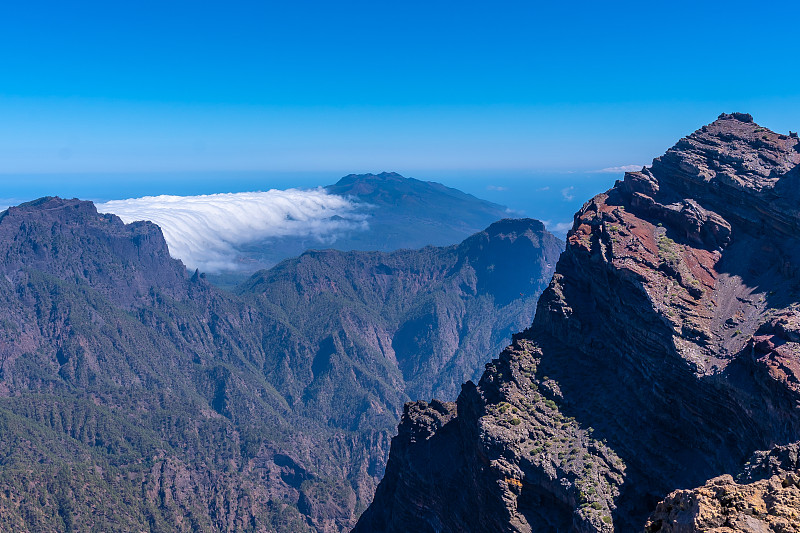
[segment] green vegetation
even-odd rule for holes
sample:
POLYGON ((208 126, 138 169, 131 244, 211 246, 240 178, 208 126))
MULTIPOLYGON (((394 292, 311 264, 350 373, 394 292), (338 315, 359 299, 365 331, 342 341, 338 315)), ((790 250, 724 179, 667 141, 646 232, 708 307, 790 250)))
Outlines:
POLYGON ((659 235, 658 238, 657 243, 659 251, 659 257, 661 260, 671 264, 677 264, 680 260, 680 250, 676 242, 665 235, 659 235))

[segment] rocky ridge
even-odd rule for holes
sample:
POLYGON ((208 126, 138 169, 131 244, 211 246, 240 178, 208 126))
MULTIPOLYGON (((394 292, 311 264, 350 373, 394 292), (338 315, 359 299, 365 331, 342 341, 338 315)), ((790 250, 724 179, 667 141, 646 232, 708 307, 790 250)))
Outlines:
POLYGON ((477 385, 468 382, 442 422, 427 424, 441 410, 423 403, 407 407, 397 436, 393 441, 387 471, 374 500, 354 531, 641 531, 659 501, 677 488, 697 486, 721 475, 738 473, 752 453, 800 440, 798 341, 800 241, 797 236, 800 150, 796 135, 780 135, 757 125, 748 114, 727 114, 683 139, 649 167, 628 174, 610 190, 593 198, 579 211, 550 285, 541 297, 533 323, 488 368, 477 385), (424 426, 423 439, 413 429, 424 426))

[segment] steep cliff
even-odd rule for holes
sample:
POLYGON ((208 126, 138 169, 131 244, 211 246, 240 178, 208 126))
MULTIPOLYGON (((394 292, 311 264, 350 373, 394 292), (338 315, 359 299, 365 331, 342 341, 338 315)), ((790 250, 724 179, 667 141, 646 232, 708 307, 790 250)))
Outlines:
POLYGON ((308 411, 321 412, 328 422, 357 427, 370 422, 355 417, 342 406, 363 399, 352 391, 365 388, 365 380, 352 373, 353 365, 378 378, 371 402, 383 408, 367 416, 381 417, 380 411, 390 413, 392 427, 396 426, 395 412, 405 399, 428 395, 455 400, 462 382, 479 377, 484 363, 483 354, 503 348, 513 333, 531 322, 539 295, 546 288, 564 244, 533 219, 504 219, 454 246, 390 252, 343 252, 335 250, 312 251, 255 275, 237 291, 243 297, 254 297, 256 305, 272 316, 284 316, 312 344, 322 348, 303 364, 275 359, 267 372, 273 382, 285 383, 292 396, 309 400, 308 411), (319 389, 330 390, 331 394, 316 394, 319 389))
POLYGON ((674 489, 694 487, 725 473, 736 474, 753 452, 800 439, 800 378, 798 321, 800 244, 797 237, 800 151, 798 137, 777 134, 755 124, 748 114, 725 115, 683 139, 646 169, 628 174, 610 190, 591 199, 577 214, 551 284, 541 297, 533 323, 487 369, 477 386, 468 381, 455 404, 441 410, 423 403, 408 406, 392 447, 385 477, 355 531, 640 531, 659 500, 674 489))

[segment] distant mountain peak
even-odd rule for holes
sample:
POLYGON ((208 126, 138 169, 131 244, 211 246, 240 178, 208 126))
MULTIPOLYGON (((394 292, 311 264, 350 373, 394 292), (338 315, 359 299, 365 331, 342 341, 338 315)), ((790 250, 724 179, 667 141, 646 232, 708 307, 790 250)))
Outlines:
POLYGON ((72 208, 85 210, 89 212, 96 211, 92 202, 81 200, 75 198, 71 199, 67 199, 56 196, 46 196, 9 208, 14 211, 22 211, 29 212, 36 211, 43 212, 49 210, 65 208, 72 208))
POLYGON ((396 172, 384 172, 386 171, 376 174, 372 173, 358 174, 353 173, 343 177, 337 182, 337 185, 351 183, 358 181, 397 181, 410 179, 414 178, 407 178, 396 172))
POLYGON ((504 206, 487 201, 453 188, 434 182, 405 177, 395 172, 382 172, 378 174, 351 174, 342 178, 335 184, 326 187, 327 193, 348 197, 360 203, 368 217, 369 231, 342 238, 335 243, 335 248, 387 251, 404 248, 420 248, 428 245, 443 246, 455 244, 486 227, 493 222, 508 216, 508 211, 504 206))
POLYGON ((513 232, 525 232, 530 230, 539 233, 546 231, 545 224, 538 220, 530 218, 505 218, 491 224, 485 231, 491 236, 507 234, 513 232))
POLYGON ((382 172, 377 174, 370 173, 362 174, 350 174, 343 177, 334 184, 326 187, 329 193, 338 194, 351 194, 358 195, 367 194, 377 189, 392 189, 400 186, 424 183, 412 178, 407 178, 396 172, 382 172))
POLYGON ((412 197, 424 200, 432 206, 440 207, 443 200, 474 204, 472 207, 476 207, 501 213, 505 213, 506 207, 476 197, 472 195, 437 182, 425 181, 414 178, 407 178, 395 172, 382 172, 378 174, 351 174, 343 177, 335 184, 326 187, 327 192, 334 194, 355 196, 369 202, 385 203, 393 205, 398 201, 412 197))

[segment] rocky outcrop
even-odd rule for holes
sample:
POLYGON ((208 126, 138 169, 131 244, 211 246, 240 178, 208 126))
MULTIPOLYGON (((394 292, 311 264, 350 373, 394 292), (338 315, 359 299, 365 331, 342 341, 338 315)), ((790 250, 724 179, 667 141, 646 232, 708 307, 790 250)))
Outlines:
POLYGON ((541 351, 529 340, 519 337, 498 358, 489 363, 477 387, 470 382, 464 386, 455 406, 421 402, 407 404, 398 436, 394 438, 386 476, 379 486, 373 505, 365 513, 354 531, 518 531, 532 528, 536 531, 568 530, 575 522, 580 531, 608 530, 615 497, 624 478, 625 466, 612 450, 594 437, 592 428, 582 428, 574 418, 565 417, 558 408, 563 398, 555 381, 536 379, 537 367, 541 362, 541 351))
POLYGON ((735 481, 731 475, 725 474, 709 481, 702 487, 690 490, 678 490, 671 493, 658 506, 645 525, 645 533, 713 532, 718 533, 756 532, 771 533, 795 533, 800 531, 800 470, 798 463, 799 442, 784 446, 778 446, 768 451, 759 451, 753 455, 735 481))
POLYGON ((394 439, 386 476, 355 531, 483 531, 486 524, 499 531, 640 531, 659 500, 677 488, 697 486, 721 475, 738 473, 751 453, 800 440, 799 378, 795 310, 800 298, 797 180, 800 158, 797 139, 760 128, 748 114, 725 115, 687 137, 642 171, 629 173, 610 190, 593 198, 578 212, 550 286, 540 298, 534 322, 486 371, 477 386, 467 382, 457 402, 457 415, 425 442, 442 441, 436 448, 409 441, 404 430, 394 439), (451 455, 464 458, 443 472, 426 473, 427 458, 451 455), (458 498, 443 499, 456 478, 465 480, 458 498), (404 512, 424 504, 423 513, 404 512))
POLYGON ((774 533, 795 533, 800 531, 800 476, 790 473, 785 475, 743 485, 735 483, 732 477, 726 474, 711 480, 702 487, 694 490, 681 490, 673 492, 661 503, 645 527, 646 533, 681 533, 704 532, 727 533, 743 532, 774 533))

